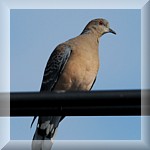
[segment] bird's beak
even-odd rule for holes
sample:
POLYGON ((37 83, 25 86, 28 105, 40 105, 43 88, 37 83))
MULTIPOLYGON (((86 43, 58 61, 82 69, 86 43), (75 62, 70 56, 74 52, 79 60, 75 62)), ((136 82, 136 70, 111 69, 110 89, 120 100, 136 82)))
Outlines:
POLYGON ((111 33, 116 34, 115 30, 114 32, 110 27, 109 29, 109 33, 111 33))

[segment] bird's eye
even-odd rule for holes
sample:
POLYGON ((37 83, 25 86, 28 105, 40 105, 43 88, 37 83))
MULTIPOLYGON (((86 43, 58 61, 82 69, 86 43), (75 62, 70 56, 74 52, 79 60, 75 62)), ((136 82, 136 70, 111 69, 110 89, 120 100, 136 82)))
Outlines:
POLYGON ((99 25, 103 25, 103 22, 101 21, 99 21, 99 25))

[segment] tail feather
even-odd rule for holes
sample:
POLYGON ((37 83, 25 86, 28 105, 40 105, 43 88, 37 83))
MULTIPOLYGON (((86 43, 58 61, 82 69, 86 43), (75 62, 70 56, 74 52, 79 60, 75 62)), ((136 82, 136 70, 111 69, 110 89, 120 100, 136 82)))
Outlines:
POLYGON ((34 116, 34 117, 31 124, 30 128, 32 128, 32 126, 34 122, 37 117, 38 116, 34 116))
POLYGON ((41 136, 38 132, 38 128, 37 128, 34 135, 32 142, 32 150, 51 150, 53 144, 52 139, 48 138, 45 136, 46 137, 41 136))
POLYGON ((32 146, 32 150, 51 150, 53 143, 53 141, 52 141, 56 132, 56 130, 62 117, 60 116, 48 116, 46 117, 39 117, 37 127, 35 133, 33 137, 32 146))

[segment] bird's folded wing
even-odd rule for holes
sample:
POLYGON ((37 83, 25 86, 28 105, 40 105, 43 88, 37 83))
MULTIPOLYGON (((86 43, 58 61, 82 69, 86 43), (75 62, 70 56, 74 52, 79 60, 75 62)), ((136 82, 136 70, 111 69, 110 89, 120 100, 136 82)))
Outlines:
POLYGON ((48 61, 45 69, 42 83, 41 87, 41 91, 52 91, 56 83, 59 78, 59 77, 63 70, 68 59, 69 59, 71 52, 71 47, 69 45, 63 44, 61 44, 57 46, 51 55, 48 61))
MULTIPOLYGON (((52 91, 64 68, 66 63, 70 56, 71 52, 71 47, 69 45, 63 44, 61 44, 57 46, 51 55, 47 63, 44 73, 41 89, 40 91, 42 92, 43 91, 52 91)), ((33 121, 32 119, 31 128, 33 124, 37 116, 34 116, 33 121)), ((63 120, 64 116, 63 115, 60 121, 63 120)))

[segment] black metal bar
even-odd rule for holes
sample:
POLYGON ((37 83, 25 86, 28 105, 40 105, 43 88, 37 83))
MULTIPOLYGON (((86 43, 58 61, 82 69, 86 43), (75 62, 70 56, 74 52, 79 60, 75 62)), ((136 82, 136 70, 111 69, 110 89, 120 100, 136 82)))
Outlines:
POLYGON ((36 116, 49 115, 55 115, 76 116, 137 116, 141 115, 141 90, 121 90, 117 91, 104 91, 76 92, 41 92, 43 93, 37 92, 31 92, 11 93, 10 96, 10 115, 13 116, 33 116, 38 115, 36 116))

